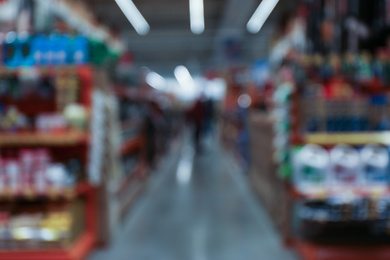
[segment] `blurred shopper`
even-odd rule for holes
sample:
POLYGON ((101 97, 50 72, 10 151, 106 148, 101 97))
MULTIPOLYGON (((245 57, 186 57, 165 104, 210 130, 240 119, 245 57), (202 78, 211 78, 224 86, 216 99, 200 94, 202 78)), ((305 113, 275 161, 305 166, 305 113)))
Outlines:
POLYGON ((202 130, 204 126, 205 114, 205 107, 204 102, 202 102, 201 98, 198 98, 188 112, 188 119, 192 126, 194 142, 196 150, 198 153, 200 150, 200 145, 202 130))
POLYGON ((156 149, 156 139, 157 139, 156 135, 157 133, 156 129, 156 125, 158 114, 157 110, 153 104, 152 104, 147 107, 147 111, 143 124, 143 134, 144 132, 146 138, 145 143, 146 141, 145 154, 145 158, 148 165, 152 168, 154 168, 155 163, 156 149))
POLYGON ((205 114, 204 125, 204 134, 207 135, 211 133, 213 129, 214 117, 215 119, 214 110, 214 102, 212 99, 208 99, 204 101, 205 114))

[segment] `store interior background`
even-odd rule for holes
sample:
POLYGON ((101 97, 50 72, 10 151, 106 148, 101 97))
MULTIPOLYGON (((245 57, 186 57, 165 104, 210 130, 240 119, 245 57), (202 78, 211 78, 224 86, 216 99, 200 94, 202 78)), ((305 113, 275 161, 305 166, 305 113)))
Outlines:
POLYGON ((0 0, 0 260, 17 260, 189 259, 198 260, 259 259, 282 260, 390 260, 390 0, 0 0))

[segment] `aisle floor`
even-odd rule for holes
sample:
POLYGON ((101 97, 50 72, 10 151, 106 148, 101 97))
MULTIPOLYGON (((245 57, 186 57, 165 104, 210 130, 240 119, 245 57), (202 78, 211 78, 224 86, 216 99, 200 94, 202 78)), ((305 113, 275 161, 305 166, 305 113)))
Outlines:
POLYGON ((244 175, 231 155, 223 150, 217 142, 217 138, 211 138, 200 154, 196 154, 187 137, 181 145, 176 145, 153 174, 145 190, 131 209, 122 227, 109 248, 95 252, 89 260, 203 260, 294 260, 298 259, 293 253, 284 249, 277 234, 265 212, 250 189, 244 175))

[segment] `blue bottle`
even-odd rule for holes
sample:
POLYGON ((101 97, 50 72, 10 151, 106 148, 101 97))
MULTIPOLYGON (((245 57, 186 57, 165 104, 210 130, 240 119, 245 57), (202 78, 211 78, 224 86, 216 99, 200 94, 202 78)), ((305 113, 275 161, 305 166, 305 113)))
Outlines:
POLYGON ((30 35, 26 32, 22 32, 24 33, 20 33, 19 36, 18 47, 20 48, 21 56, 21 65, 24 66, 30 66, 34 65, 34 61, 33 54, 31 48, 31 39, 30 35))
POLYGON ((6 34, 6 35, 3 47, 4 59, 4 64, 9 67, 15 67, 19 66, 19 63, 21 59, 21 54, 18 50, 18 43, 17 34, 14 32, 10 32, 6 34))

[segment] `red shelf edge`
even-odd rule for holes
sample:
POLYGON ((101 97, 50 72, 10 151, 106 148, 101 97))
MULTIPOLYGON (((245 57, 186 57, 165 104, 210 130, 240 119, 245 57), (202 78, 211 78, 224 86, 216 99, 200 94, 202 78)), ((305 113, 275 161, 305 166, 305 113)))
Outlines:
POLYGON ((63 132, 46 133, 40 132, 27 132, 5 133, 0 133, 0 145, 3 146, 35 145, 60 146, 66 145, 64 146, 73 145, 83 143, 87 143, 91 137, 88 133, 81 131, 65 131, 63 132))
POLYGON ((88 233, 83 234, 68 252, 70 259, 80 260, 85 258, 95 246, 95 237, 91 234, 87 232, 88 233))
POLYGON ((122 182, 122 183, 114 195, 119 196, 124 193, 124 192, 131 184, 133 180, 137 178, 137 176, 142 175, 141 173, 142 173, 146 172, 147 168, 143 162, 138 163, 134 170, 130 173, 128 175, 122 182))
POLYGON ((144 141, 142 137, 143 136, 138 136, 124 142, 121 147, 120 150, 121 155, 125 155, 134 150, 141 147, 142 146, 144 141))
POLYGON ((75 188, 67 189, 62 189, 54 190, 53 194, 46 193, 42 193, 40 194, 32 189, 33 193, 31 195, 27 194, 18 194, 20 193, 12 194, 8 194, 0 193, 0 201, 18 199, 34 200, 37 198, 45 198, 53 200, 63 199, 67 200, 69 199, 70 200, 85 194, 92 189, 90 185, 89 184, 84 182, 84 183, 77 184, 75 188), (69 192, 69 194, 66 193, 69 192))
POLYGON ((298 252, 304 260, 386 260, 390 259, 390 246, 342 246, 320 245, 315 244, 299 240, 294 242, 294 246, 298 252))
POLYGON ((88 254, 94 247, 95 243, 95 238, 91 233, 86 232, 80 236, 77 240, 69 249, 47 250, 38 250, 4 251, 0 251, 0 259, 5 260, 81 260, 85 258, 88 254))

